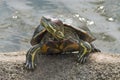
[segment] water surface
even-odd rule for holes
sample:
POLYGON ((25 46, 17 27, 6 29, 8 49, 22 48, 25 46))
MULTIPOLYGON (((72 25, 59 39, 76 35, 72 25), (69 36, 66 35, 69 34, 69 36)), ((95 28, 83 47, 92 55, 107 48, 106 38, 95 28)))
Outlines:
POLYGON ((66 22, 69 24, 73 23, 72 24, 77 25, 82 22, 86 22, 84 23, 88 24, 88 27, 97 39, 94 43, 95 45, 103 51, 105 52, 116 53, 120 53, 120 47, 119 49, 120 41, 120 0, 54 0, 10 0, 12 1, 5 0, 1 0, 0 3, 0 48, 0 52, 11 52, 15 51, 28 50, 31 46, 29 42, 33 34, 34 30, 39 23, 41 15, 42 16, 48 16, 57 17, 66 22), (101 6, 105 7, 104 8, 99 10, 98 8, 101 6))

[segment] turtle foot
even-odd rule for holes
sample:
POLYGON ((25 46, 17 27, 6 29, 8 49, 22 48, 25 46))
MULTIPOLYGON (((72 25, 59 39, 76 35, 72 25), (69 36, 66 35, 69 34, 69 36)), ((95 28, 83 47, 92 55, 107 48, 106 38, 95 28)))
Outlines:
POLYGON ((87 62, 88 56, 89 55, 86 55, 82 56, 78 57, 78 58, 77 62, 81 64, 83 64, 87 62))
POLYGON ((30 70, 34 70, 36 68, 36 64, 33 63, 29 61, 25 61, 27 62, 24 64, 25 69, 30 70))

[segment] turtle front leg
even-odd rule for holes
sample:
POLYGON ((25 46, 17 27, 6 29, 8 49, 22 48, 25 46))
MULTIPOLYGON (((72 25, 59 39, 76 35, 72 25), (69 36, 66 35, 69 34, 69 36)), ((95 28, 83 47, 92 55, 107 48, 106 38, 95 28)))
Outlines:
POLYGON ((80 41, 79 46, 80 46, 78 56, 77 54, 78 60, 77 61, 82 64, 86 62, 89 55, 92 50, 92 46, 87 42, 83 41, 80 41))
POLYGON ((40 48, 40 44, 38 44, 29 49, 26 55, 26 59, 25 68, 29 70, 33 70, 36 66, 36 57, 37 59, 36 55, 39 53, 41 46, 40 48))

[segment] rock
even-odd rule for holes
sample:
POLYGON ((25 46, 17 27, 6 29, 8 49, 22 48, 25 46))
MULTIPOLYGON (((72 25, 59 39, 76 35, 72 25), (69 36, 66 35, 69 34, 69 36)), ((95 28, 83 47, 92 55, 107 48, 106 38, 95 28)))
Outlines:
POLYGON ((9 53, 0 53, 0 80, 120 80, 120 54, 101 53, 93 53, 91 54, 87 63, 83 64, 76 63, 74 55, 43 55, 39 56, 38 67, 33 71, 28 71, 23 68, 23 64, 25 61, 25 56, 26 52, 13 52, 9 53))

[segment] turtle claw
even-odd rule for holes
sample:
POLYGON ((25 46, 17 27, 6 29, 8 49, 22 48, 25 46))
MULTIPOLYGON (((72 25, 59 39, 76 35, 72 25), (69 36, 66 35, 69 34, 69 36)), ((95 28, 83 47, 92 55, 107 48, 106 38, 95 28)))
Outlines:
POLYGON ((26 61, 25 65, 23 66, 28 70, 34 70, 36 68, 36 64, 32 64, 32 62, 26 61))
POLYGON ((84 64, 86 61, 86 57, 83 57, 78 60, 78 61, 80 64, 84 64))
POLYGON ((80 62, 82 64, 84 64, 86 61, 87 57, 83 57, 80 62))
POLYGON ((78 61, 77 59, 78 63, 83 64, 87 62, 88 56, 89 55, 86 55, 78 57, 78 61))

